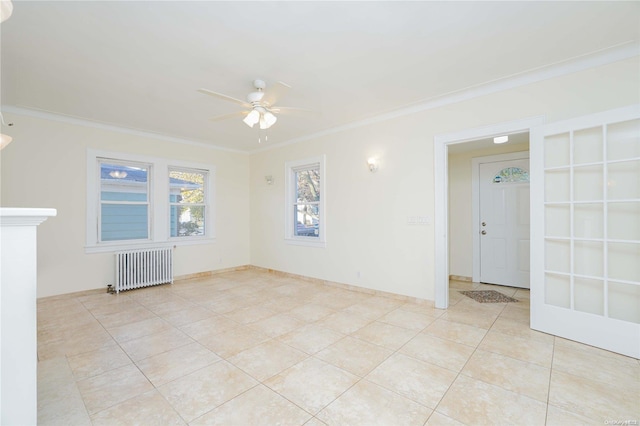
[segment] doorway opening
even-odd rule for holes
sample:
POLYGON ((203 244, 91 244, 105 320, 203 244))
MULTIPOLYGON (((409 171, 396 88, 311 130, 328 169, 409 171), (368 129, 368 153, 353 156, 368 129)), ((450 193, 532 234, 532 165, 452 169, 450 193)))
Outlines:
MULTIPOLYGON (((452 219, 451 215, 460 213, 465 214, 462 209, 450 202, 450 185, 456 185, 455 181, 450 182, 450 166, 456 166, 449 160, 454 160, 456 155, 465 156, 464 152, 473 152, 472 156, 479 156, 493 149, 493 137, 497 136, 508 135, 514 140, 518 140, 526 145, 528 152, 528 134, 531 128, 544 123, 543 117, 535 117, 516 121, 497 124, 480 128, 469 129, 464 131, 436 136, 434 141, 435 161, 434 166, 435 170, 436 208, 434 218, 434 223, 436 232, 435 263, 435 307, 445 309, 449 306, 449 281, 450 275, 459 275, 452 272, 452 262, 466 262, 465 277, 470 273, 473 279, 473 266, 470 272, 468 264, 472 266, 473 250, 462 252, 450 249, 451 234, 459 231, 459 228, 453 229, 450 223, 452 219)), ((470 214, 472 198, 468 196, 466 202, 469 207, 466 214, 470 214)), ((467 178, 467 193, 471 195, 470 182, 467 178)), ((468 217, 467 226, 473 227, 472 219, 468 217)), ((473 237, 472 229, 467 228, 469 231, 466 238, 473 237)), ((471 163, 467 168, 467 175, 471 175, 471 163)), ((523 144, 513 149, 523 151, 523 144)), ((473 242, 466 245, 473 247, 473 242)), ((454 264, 454 269, 459 266, 454 264)))

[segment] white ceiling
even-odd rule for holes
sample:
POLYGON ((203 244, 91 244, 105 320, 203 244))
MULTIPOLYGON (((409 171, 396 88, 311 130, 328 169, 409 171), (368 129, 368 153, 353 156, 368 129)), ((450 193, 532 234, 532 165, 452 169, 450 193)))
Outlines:
POLYGON ((270 83, 284 81, 293 87, 280 101, 281 105, 303 107, 321 112, 317 115, 282 115, 269 132, 269 145, 291 141, 480 84, 486 83, 640 39, 640 2, 273 2, 97 1, 14 1, 14 14, 1 25, 1 105, 34 109, 245 151, 265 147, 257 145, 257 130, 249 128, 238 118, 216 123, 209 118, 239 110, 240 106, 196 92, 202 87, 243 99, 252 89, 251 81, 260 77, 270 83))

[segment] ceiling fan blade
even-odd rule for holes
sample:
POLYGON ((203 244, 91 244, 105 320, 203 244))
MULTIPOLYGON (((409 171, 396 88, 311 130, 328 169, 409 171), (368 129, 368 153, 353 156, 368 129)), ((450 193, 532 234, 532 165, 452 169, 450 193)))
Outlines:
POLYGON ((226 95, 206 89, 202 88, 197 90, 199 91, 198 92, 212 96, 216 97, 239 104, 245 107, 250 107, 252 106, 248 103, 242 100, 226 95))
POLYGON ((240 117, 244 115, 248 114, 249 111, 239 111, 237 112, 216 116, 210 119, 210 121, 219 121, 231 118, 240 117))
POLYGON ((310 109, 304 108, 295 107, 277 106, 278 107, 269 108, 270 111, 274 113, 291 113, 312 114, 319 114, 319 112, 310 109))
POLYGON ((276 84, 266 89, 264 97, 262 101, 268 105, 274 105, 291 87, 291 86, 279 80, 276 84))

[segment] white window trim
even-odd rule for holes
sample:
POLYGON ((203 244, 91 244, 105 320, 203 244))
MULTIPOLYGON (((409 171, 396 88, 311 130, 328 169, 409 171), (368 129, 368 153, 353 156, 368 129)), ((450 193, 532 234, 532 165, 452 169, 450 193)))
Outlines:
POLYGON ((166 158, 142 156, 133 154, 87 149, 86 192, 86 231, 85 253, 96 253, 164 246, 207 244, 215 241, 215 192, 214 188, 215 176, 215 166, 208 164, 172 160, 166 158), (99 194, 100 185, 98 164, 101 159, 149 164, 150 170, 149 178, 151 182, 149 195, 150 207, 150 231, 149 238, 145 240, 135 240, 99 242, 98 233, 99 228, 98 219, 98 211, 100 203, 99 194), (179 237, 170 237, 169 216, 169 168, 198 169, 207 171, 208 177, 205 187, 207 202, 205 210, 205 235, 201 236, 179 237))
POLYGON ((325 155, 287 162, 285 162, 285 234, 284 239, 287 244, 304 246, 326 248, 326 243, 327 216, 326 214, 326 200, 327 196, 326 191, 325 155), (319 235, 317 238, 297 236, 293 232, 295 220, 293 216, 291 207, 295 204, 295 193, 294 188, 296 184, 295 179, 295 170, 302 167, 315 165, 319 164, 320 182, 320 197, 319 206, 320 218, 318 226, 319 235))

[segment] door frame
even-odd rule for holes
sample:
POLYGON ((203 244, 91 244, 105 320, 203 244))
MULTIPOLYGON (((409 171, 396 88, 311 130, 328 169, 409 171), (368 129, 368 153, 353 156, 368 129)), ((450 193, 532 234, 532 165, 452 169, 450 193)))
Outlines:
POLYGON ((434 295, 436 308, 447 309, 449 302, 449 268, 448 217, 449 213, 448 198, 448 146, 456 144, 470 142, 499 135, 530 132, 532 128, 544 124, 545 120, 544 116, 536 116, 480 127, 449 133, 434 135, 434 174, 435 196, 434 219, 435 257, 434 269, 435 273, 434 295))
POLYGON ((480 224, 480 182, 479 178, 480 168, 480 164, 502 161, 516 160, 525 159, 529 160, 529 151, 520 151, 516 152, 478 157, 473 157, 471 161, 472 163, 472 235, 473 252, 472 279, 473 282, 480 282, 480 274, 481 270, 480 259, 480 245, 481 243, 479 222, 480 224))

